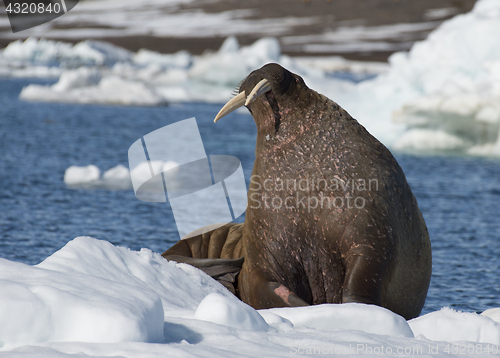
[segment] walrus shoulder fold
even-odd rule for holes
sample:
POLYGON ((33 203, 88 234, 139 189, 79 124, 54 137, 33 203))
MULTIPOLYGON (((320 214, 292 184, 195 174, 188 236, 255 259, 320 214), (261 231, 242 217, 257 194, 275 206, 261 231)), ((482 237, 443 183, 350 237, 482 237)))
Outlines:
POLYGON ((237 295, 237 277, 242 268, 244 260, 242 253, 241 241, 243 224, 226 224, 214 230, 209 231, 202 234, 185 239, 178 242, 162 254, 164 258, 170 261, 175 261, 179 263, 185 263, 200 269, 223 285, 234 294, 237 295))

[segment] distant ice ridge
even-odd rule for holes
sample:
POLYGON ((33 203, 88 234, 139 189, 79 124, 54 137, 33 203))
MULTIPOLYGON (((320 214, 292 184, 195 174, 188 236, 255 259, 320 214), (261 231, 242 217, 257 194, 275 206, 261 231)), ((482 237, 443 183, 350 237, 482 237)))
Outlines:
MULTIPOLYGON (((301 73, 313 88, 329 88, 330 92, 337 93, 352 88, 353 83, 331 78, 322 66, 310 66, 306 60, 297 61, 287 56, 282 55, 279 43, 275 38, 264 38, 247 47, 240 47, 235 37, 229 37, 217 52, 194 56, 185 51, 172 54, 162 54, 144 49, 134 53, 100 41, 86 41, 73 45, 65 43, 31 38, 23 42, 17 41, 9 44, 0 56, 0 75, 16 76, 59 77, 59 82, 50 86, 30 85, 22 90, 19 98, 30 101, 39 101, 79 103, 91 103, 131 105, 160 105, 169 102, 201 101, 206 102, 226 102, 231 96, 236 86, 252 71, 270 62, 277 62, 295 72, 301 73)), ((381 66, 362 65, 355 61, 356 71, 381 71, 381 66)), ((348 68, 350 62, 336 58, 332 62, 338 64, 337 68, 348 68)))
POLYGON ((395 150, 438 152, 444 151, 485 155, 500 155, 500 0, 479 0, 470 13, 457 16, 445 22, 428 36, 426 40, 415 44, 409 52, 396 53, 390 57, 390 70, 373 80, 361 83, 354 92, 346 94, 344 106, 371 131, 395 150))
POLYGON ((13 63, 31 65, 29 64, 39 65, 71 67, 76 67, 84 65, 97 66, 112 65, 118 62, 123 62, 130 61, 133 54, 127 50, 105 42, 89 40, 83 41, 75 45, 67 43, 41 39, 29 38, 23 42, 19 40, 9 44, 4 50, 2 56, 5 59, 13 63))
POLYGON ((480 357, 499 356, 494 350, 500 342, 499 308, 491 309, 481 314, 459 312, 446 308, 409 321, 382 307, 355 303, 322 305, 291 308, 277 308, 257 311, 239 300, 221 285, 201 271, 191 266, 168 261, 147 249, 133 251, 88 237, 78 237, 38 265, 32 266, 0 259, 0 351, 12 357, 46 356, 55 357, 97 357, 108 356, 141 357, 243 356, 252 357, 289 357, 295 355, 318 354, 318 349, 325 356, 363 356, 448 357, 455 349, 466 348, 469 356, 480 357))

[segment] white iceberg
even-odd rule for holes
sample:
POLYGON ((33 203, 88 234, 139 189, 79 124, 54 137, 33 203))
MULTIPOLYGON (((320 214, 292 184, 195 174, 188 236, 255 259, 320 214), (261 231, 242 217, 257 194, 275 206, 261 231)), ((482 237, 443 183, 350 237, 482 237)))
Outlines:
POLYGON ((409 52, 396 53, 390 57, 390 70, 371 81, 361 83, 355 92, 347 95, 345 107, 363 123, 375 135, 394 148, 400 150, 437 151, 451 151, 474 154, 495 154, 495 149, 500 147, 500 36, 500 2, 493 0, 479 0, 470 13, 459 15, 445 22, 430 34, 426 40, 416 43, 409 52))

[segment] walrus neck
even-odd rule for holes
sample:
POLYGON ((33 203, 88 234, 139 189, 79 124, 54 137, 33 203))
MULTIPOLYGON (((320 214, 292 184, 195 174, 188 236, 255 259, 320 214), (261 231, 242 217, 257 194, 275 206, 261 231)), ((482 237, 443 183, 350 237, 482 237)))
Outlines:
MULTIPOLYGON (((256 157, 260 156, 273 155, 274 152, 282 149, 302 136, 317 124, 318 115, 317 117, 318 108, 322 109, 329 100, 325 97, 312 90, 308 90, 305 96, 298 95, 285 103, 275 101, 274 105, 271 101, 263 114, 259 113, 261 120, 255 122, 259 123, 258 128, 256 148, 256 157), (272 125, 274 118, 274 128, 272 125), (262 118, 268 118, 263 121, 262 118)), ((275 100, 273 96, 271 100, 275 100)))

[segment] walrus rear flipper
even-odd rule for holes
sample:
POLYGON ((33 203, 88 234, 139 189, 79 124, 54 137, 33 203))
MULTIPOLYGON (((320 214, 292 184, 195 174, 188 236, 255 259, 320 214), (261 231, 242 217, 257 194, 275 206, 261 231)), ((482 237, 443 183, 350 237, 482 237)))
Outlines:
POLYGON ((179 263, 185 263, 200 269, 226 287, 230 291, 237 296, 237 289, 236 278, 240 271, 241 271, 244 259, 243 257, 236 259, 221 259, 201 258, 197 258, 175 255, 166 255, 163 257, 170 261, 175 261, 179 263))

